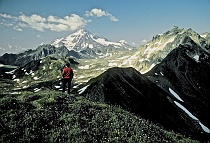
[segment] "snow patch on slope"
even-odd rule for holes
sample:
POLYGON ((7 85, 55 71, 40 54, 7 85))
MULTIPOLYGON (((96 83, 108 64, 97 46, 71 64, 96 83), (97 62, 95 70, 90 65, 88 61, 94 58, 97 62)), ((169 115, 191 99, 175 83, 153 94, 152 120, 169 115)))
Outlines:
POLYGON ((200 122, 198 118, 193 115, 192 113, 179 103, 175 101, 173 102, 181 109, 190 117, 195 120, 198 121, 198 122, 202 128, 206 133, 210 133, 210 129, 200 122))
POLYGON ((89 85, 86 86, 78 90, 79 92, 79 94, 81 94, 86 90, 89 85))
POLYGON ((180 101, 184 102, 175 91, 173 91, 169 86, 169 89, 170 93, 180 101))
POLYGON ((145 52, 144 50, 144 55, 147 55, 147 58, 151 58, 149 57, 154 53, 156 53, 156 51, 160 51, 163 50, 166 45, 167 44, 174 41, 175 37, 175 36, 172 37, 167 40, 167 41, 162 43, 161 41, 162 41, 161 39, 160 41, 155 43, 154 45, 152 44, 146 48, 145 52))

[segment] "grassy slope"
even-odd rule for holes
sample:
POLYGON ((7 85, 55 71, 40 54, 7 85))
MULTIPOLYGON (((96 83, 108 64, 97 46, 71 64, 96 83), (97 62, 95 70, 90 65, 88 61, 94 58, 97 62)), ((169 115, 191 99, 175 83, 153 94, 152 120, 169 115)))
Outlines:
MULTIPOLYGON (((92 102, 81 96, 69 95, 53 91, 43 91, 38 93, 24 92, 20 94, 10 94, 6 93, 0 95, 0 142, 77 142, 197 142, 187 138, 186 138, 181 135, 166 131, 162 128, 155 125, 118 107, 111 106, 95 102, 92 102)), ((5 81, 1 88, 13 83, 5 81)))

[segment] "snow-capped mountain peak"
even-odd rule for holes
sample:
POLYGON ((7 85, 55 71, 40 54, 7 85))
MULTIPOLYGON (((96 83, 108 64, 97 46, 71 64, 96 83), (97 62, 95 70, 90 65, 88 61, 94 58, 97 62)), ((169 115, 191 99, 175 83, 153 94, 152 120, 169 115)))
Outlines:
POLYGON ((118 42, 114 42, 110 41, 105 38, 102 38, 94 34, 93 34, 88 31, 84 29, 81 29, 66 37, 54 40, 51 44, 52 45, 56 47, 60 47, 63 46, 67 47, 68 50, 73 50, 78 52, 83 50, 90 49, 96 49, 104 47, 111 46, 117 48, 123 48, 128 49, 132 47, 125 42, 126 41, 122 42, 123 41, 118 42))
POLYGON ((204 32, 206 33, 203 33, 200 35, 201 37, 206 38, 209 33, 208 32, 204 32))
POLYGON ((127 45, 127 41, 123 40, 118 41, 121 43, 126 43, 127 45))

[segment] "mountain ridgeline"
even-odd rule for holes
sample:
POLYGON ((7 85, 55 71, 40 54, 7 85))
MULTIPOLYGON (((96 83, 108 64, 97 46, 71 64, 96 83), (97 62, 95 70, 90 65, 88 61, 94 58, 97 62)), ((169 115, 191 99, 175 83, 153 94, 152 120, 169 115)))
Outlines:
POLYGON ((7 53, 0 57, 0 58, 5 64, 17 66, 23 66, 28 63, 32 61, 40 59, 48 56, 53 57, 58 59, 68 57, 72 57, 81 58, 79 54, 78 53, 73 51, 69 51, 66 47, 61 47, 57 48, 51 45, 40 45, 37 49, 33 50, 31 49, 19 54, 9 54, 7 53))
POLYGON ((73 82, 73 92, 74 96, 80 96, 92 102, 115 106, 119 106, 124 110, 126 110, 142 118, 152 122, 165 129, 176 132, 200 141, 210 141, 210 112, 209 114, 210 105, 210 33, 205 33, 200 35, 191 29, 186 30, 175 26, 170 30, 162 34, 154 36, 151 41, 137 48, 128 45, 125 41, 113 42, 82 29, 66 37, 57 39, 50 44, 41 45, 36 49, 17 54, 5 54, 0 57, 1 64, 0 68, 8 65, 12 65, 14 71, 6 72, 1 71, 1 77, 5 78, 9 77, 15 83, 12 91, 17 92, 25 91, 36 92, 44 90, 61 91, 61 70, 65 62, 70 62, 73 68, 75 76, 73 82), (81 79, 89 79, 86 81, 81 81, 81 79), (19 66, 15 69, 14 70, 14 66, 19 66))
POLYGON ((7 53, 0 57, 0 61, 1 60, 6 64, 18 66, 22 66, 27 63, 31 61, 35 60, 48 56, 56 58, 73 57, 71 58, 81 59, 102 58, 109 56, 120 51, 126 51, 130 50, 135 49, 135 48, 127 44, 125 41, 115 42, 110 41, 104 38, 101 38, 96 35, 89 32, 83 29, 82 29, 64 38, 58 39, 57 39, 53 42, 51 44, 47 44, 38 46, 39 47, 34 50, 29 50, 19 54, 9 54, 7 53))
POLYGON ((191 29, 189 29, 185 30, 175 26, 170 30, 162 34, 159 34, 153 37, 152 40, 143 45, 139 47, 137 53, 136 51, 136 55, 138 58, 134 60, 132 64, 134 68, 142 72, 142 73, 146 73, 148 71, 157 64, 161 62, 172 50, 176 48, 181 44, 185 44, 185 40, 188 36, 189 37, 204 50, 210 53, 209 43, 208 40, 208 36, 203 36, 203 37, 191 29))
POLYGON ((186 43, 178 47, 168 54, 162 62, 154 67, 151 71, 143 75, 134 69, 132 68, 114 68, 110 69, 94 79, 90 80, 86 86, 87 88, 83 94, 88 98, 94 101, 98 101, 114 105, 119 105, 124 108, 156 123, 160 124, 168 129, 176 131, 189 136, 190 135, 199 139, 205 138, 209 140, 210 126, 209 122, 210 118, 209 112, 210 106, 210 54, 205 50, 195 43, 190 37, 183 39, 186 43))

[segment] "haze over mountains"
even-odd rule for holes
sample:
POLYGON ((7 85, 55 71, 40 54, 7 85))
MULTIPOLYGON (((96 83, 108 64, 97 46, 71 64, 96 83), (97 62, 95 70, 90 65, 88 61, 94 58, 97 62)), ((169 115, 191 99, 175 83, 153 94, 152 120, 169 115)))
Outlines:
POLYGON ((1 69, 7 65, 11 65, 7 70, 1 71, 1 78, 9 78, 16 82, 15 87, 10 91, 15 92, 29 91, 36 92, 47 89, 60 91, 61 87, 61 81, 60 71, 65 62, 70 62, 74 70, 75 75, 73 83, 73 94, 83 96, 90 100, 112 105, 118 105, 124 109, 136 114, 141 117, 148 120, 161 125, 166 129, 175 131, 199 140, 209 140, 210 132, 210 113, 209 115, 210 104, 210 33, 205 33, 200 35, 191 29, 186 30, 176 26, 162 34, 154 36, 151 41, 137 48, 130 46, 125 42, 112 42, 104 38, 101 38, 83 29, 80 30, 75 33, 63 38, 58 39, 47 45, 40 45, 36 50, 29 50, 19 54, 5 54, 0 57, 1 65, 1 69), (10 68, 14 71, 8 71, 10 68))

